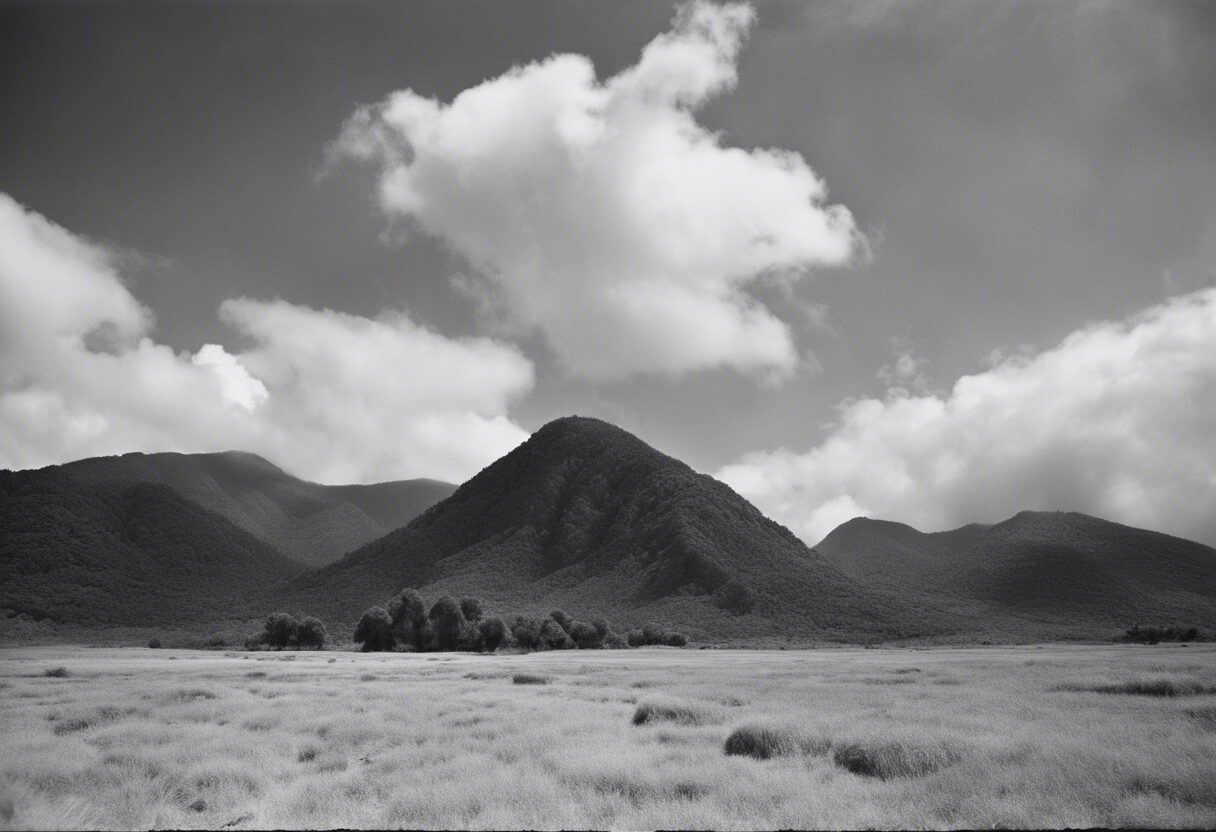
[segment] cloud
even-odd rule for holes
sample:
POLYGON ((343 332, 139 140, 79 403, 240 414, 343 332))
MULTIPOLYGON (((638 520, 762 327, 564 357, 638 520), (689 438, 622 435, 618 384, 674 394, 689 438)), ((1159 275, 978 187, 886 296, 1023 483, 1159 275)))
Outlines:
POLYGON ((515 349, 486 338, 451 339, 426 328, 399 312, 373 319, 298 306, 282 301, 228 300, 219 312, 251 348, 236 353, 209 343, 190 356, 151 339, 153 318, 122 283, 106 248, 79 238, 0 193, 0 467, 35 467, 92 455, 140 451, 211 451, 238 448, 287 463, 292 473, 326 482, 370 481, 419 475, 462 481, 527 437, 507 415, 509 404, 533 386, 533 365, 515 349))
POLYGON ((1216 288, 1173 298, 1126 321, 1094 324, 1071 334, 1056 347, 1039 354, 1000 358, 986 371, 959 379, 947 395, 910 395, 905 389, 885 398, 845 402, 839 409, 839 422, 825 441, 805 453, 784 450, 750 453, 718 472, 719 477, 812 544, 849 516, 866 515, 906 522, 924 530, 938 530, 973 522, 995 522, 1024 509, 1075 510, 1216 545, 1216 288))
POLYGON ((443 241, 471 265, 507 318, 521 328, 539 330, 567 370, 595 379, 614 379, 637 373, 677 375, 720 366, 780 379, 796 370, 797 351, 790 328, 747 291, 749 284, 769 274, 796 280, 814 267, 846 265, 864 245, 847 208, 826 204, 826 186, 799 154, 784 150, 730 148, 693 118, 697 108, 736 85, 736 60, 754 16, 749 6, 696 2, 680 7, 671 30, 646 45, 637 64, 600 83, 588 58, 568 53, 523 66, 464 91, 446 104, 405 89, 352 115, 332 149, 332 157, 362 160, 379 166, 379 204, 388 217, 412 224, 443 241))

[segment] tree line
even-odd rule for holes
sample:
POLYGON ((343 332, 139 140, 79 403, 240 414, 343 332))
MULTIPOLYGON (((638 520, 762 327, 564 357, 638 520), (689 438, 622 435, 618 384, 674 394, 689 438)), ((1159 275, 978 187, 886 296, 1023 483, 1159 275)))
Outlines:
POLYGON ((587 622, 577 620, 557 609, 544 619, 516 616, 510 626, 501 616, 486 616, 480 599, 469 597, 458 600, 445 594, 428 607, 417 589, 406 588, 383 605, 368 609, 355 627, 353 638, 365 653, 410 650, 417 652, 450 651, 493 652, 501 647, 514 646, 527 650, 623 648, 653 645, 685 646, 688 639, 682 634, 651 624, 622 636, 603 617, 587 622))

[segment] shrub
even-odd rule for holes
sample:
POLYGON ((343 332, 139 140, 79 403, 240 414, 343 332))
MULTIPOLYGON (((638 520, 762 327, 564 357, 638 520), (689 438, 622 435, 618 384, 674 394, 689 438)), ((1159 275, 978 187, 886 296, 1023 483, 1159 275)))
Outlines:
POLYGON ((212 635, 205 639, 202 646, 206 649, 216 649, 226 647, 226 640, 221 635, 212 635))
POLYGON ((1111 694, 1137 695, 1167 697, 1198 695, 1216 692, 1216 686, 1207 685, 1193 680, 1183 680, 1163 677, 1154 679, 1132 680, 1123 682, 1085 687, 1075 686, 1065 689, 1111 694))
POLYGON ((642 630, 630 630, 627 634, 626 639, 629 647, 640 647, 646 645, 645 637, 642 630))
POLYGON ((326 629, 322 621, 314 616, 308 616, 300 620, 297 635, 297 643, 299 647, 304 648, 321 649, 329 638, 326 629))
POLYGON ((680 632, 670 631, 665 634, 663 644, 675 647, 682 647, 686 646, 688 641, 686 636, 680 632))
POLYGON ((1142 628, 1137 624, 1125 631, 1123 635, 1114 639, 1119 642, 1154 644, 1164 641, 1171 642, 1192 642, 1201 639, 1198 629, 1194 627, 1184 628, 1176 626, 1160 627, 1146 627, 1142 628))
POLYGON ((961 755, 951 747, 943 744, 925 746, 893 741, 842 744, 833 750, 833 760, 835 764, 855 774, 883 779, 924 776, 957 762, 961 755))
POLYGON ((538 675, 525 673, 515 673, 512 678, 513 684, 520 685, 541 685, 548 684, 550 680, 546 677, 538 675))
POLYGON ((155 638, 150 639, 147 645, 148 649, 160 649, 162 645, 159 638, 153 637, 155 638))
POLYGON ((810 736, 790 727, 748 725, 737 728, 729 735, 724 746, 724 752, 728 755, 750 756, 759 759, 768 759, 779 756, 790 756, 800 754, 808 755, 825 753, 830 747, 830 741, 823 738, 810 736))
POLYGON ((392 630, 392 619, 384 608, 377 606, 371 608, 365 612, 355 628, 353 639, 356 643, 362 643, 362 652, 381 652, 390 651, 394 648, 395 639, 392 630))
POLYGON ((43 674, 45 677, 58 678, 63 678, 68 677, 72 674, 64 667, 60 666, 61 667, 49 668, 45 669, 43 674))
POLYGON ((250 634, 244 640, 243 645, 246 650, 259 650, 266 644, 264 632, 250 634))
POLYGON ((494 652, 503 644, 507 637, 508 631, 505 623, 499 616, 480 620, 478 626, 482 649, 486 652, 494 652))
POLYGON ((641 725, 658 722, 671 722, 688 725, 700 725, 709 724, 719 721, 720 717, 716 710, 700 704, 656 701, 644 701, 636 707, 632 720, 633 725, 641 725))
POLYGON ((596 631, 599 634, 601 641, 606 638, 612 632, 610 624, 606 619, 600 617, 592 620, 591 625, 596 631))

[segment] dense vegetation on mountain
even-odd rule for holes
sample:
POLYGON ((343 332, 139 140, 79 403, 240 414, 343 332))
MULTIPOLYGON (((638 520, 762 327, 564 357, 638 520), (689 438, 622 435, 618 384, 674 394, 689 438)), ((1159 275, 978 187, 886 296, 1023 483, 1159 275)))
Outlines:
POLYGON ((845 576, 723 484, 659 452, 624 431, 595 419, 571 417, 552 422, 408 525, 356 551, 340 562, 294 581, 289 605, 317 611, 328 620, 350 621, 399 586, 416 586, 435 594, 478 595, 494 607, 539 617, 556 607, 580 609, 589 617, 605 616, 632 628, 649 621, 681 626, 697 637, 876 639, 942 632, 956 622, 936 609, 905 603, 892 593, 873 592, 845 576))
POLYGON ((320 566, 334 561, 354 549, 408 523, 422 511, 453 493, 455 486, 434 480, 420 479, 365 485, 322 485, 297 479, 257 455, 239 452, 203 454, 139 453, 86 459, 58 466, 57 470, 85 482, 145 482, 166 485, 185 498, 219 514, 289 556, 311 566, 320 566))
POLYGON ((974 524, 951 531, 925 534, 903 524, 858 518, 841 525, 814 549, 846 574, 872 585, 896 589, 980 618, 992 626, 993 617, 1005 619, 999 630, 1031 632, 1036 621, 1046 628, 1095 635, 1114 633, 1134 622, 1209 625, 1216 620, 1216 550, 1197 543, 1072 512, 1025 512, 993 526, 974 524))
POLYGON ((285 580, 304 571, 303 567, 214 512, 207 511, 165 486, 146 483, 85 483, 53 469, 36 472, 0 472, 0 615, 87 627, 205 624, 260 615, 285 580))

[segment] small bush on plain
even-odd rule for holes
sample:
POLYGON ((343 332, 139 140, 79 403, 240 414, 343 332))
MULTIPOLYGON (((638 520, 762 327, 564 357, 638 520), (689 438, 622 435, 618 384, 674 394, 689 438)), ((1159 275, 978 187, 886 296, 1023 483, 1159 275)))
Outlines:
POLYGON ((719 714, 711 708, 693 703, 666 702, 660 701, 645 701, 638 704, 632 719, 633 725, 643 725, 651 723, 668 722, 689 725, 699 725, 710 724, 719 720, 719 714))
POLYGON ((961 755, 951 747, 943 744, 925 746, 893 741, 842 744, 833 749, 833 763, 857 775, 885 779, 925 776, 958 761, 961 755))
POLYGON ((525 673, 515 673, 512 678, 513 684, 520 685, 541 685, 548 684, 550 680, 546 677, 538 675, 525 673))
POLYGON ((758 759, 768 759, 783 756, 825 754, 831 745, 829 740, 808 735, 792 727, 783 726, 746 725, 734 730, 728 737, 724 746, 724 752, 728 755, 749 756, 758 759))

